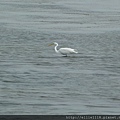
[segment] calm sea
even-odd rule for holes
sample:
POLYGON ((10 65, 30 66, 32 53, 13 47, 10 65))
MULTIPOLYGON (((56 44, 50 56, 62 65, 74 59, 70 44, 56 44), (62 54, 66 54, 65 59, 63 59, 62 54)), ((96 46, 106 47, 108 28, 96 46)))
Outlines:
POLYGON ((120 0, 54 0, 0 0, 0 114, 8 114, 12 115, 23 114, 33 115, 37 114, 42 115, 50 115, 79 114, 77 115, 84 114, 105 114, 109 115, 116 114, 120 114, 120 0), (54 48, 47 45, 53 42, 59 42, 59 47, 69 47, 77 49, 79 53, 74 55, 69 55, 68 57, 64 57, 55 53, 54 48))

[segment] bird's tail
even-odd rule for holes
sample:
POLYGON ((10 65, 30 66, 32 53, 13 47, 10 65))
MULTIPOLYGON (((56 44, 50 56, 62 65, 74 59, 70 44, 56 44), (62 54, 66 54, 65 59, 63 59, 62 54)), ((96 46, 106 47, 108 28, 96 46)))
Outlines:
POLYGON ((74 49, 74 52, 77 53, 78 53, 77 49, 74 49))

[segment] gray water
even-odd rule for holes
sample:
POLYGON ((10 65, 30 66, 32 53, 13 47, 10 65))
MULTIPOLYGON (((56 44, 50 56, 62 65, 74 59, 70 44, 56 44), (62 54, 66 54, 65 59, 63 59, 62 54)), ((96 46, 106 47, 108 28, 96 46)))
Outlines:
POLYGON ((54 0, 0 0, 0 114, 22 114, 20 115, 26 114, 30 115, 36 114, 43 115, 56 114, 54 115, 75 114, 120 114, 120 0, 54 0), (73 55, 69 55, 67 58, 55 53, 53 46, 50 47, 47 45, 53 42, 59 42, 59 47, 69 47, 77 49, 80 53, 73 55))

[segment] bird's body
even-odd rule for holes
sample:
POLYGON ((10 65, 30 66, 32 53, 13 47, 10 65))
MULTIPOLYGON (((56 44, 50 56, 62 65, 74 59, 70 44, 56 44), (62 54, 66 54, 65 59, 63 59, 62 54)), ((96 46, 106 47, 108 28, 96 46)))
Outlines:
POLYGON ((55 45, 55 49, 54 47, 56 53, 61 53, 63 55, 67 56, 68 54, 77 53, 78 53, 75 49, 69 48, 61 48, 58 50, 57 51, 58 43, 54 42, 53 44, 50 44, 50 46, 53 45, 55 45))
POLYGON ((68 48, 61 48, 58 50, 61 54, 65 55, 73 53, 77 53, 74 49, 68 48))

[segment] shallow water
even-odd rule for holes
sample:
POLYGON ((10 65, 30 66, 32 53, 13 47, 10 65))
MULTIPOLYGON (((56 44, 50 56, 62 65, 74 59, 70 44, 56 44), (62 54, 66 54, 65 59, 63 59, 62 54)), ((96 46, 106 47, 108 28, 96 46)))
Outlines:
POLYGON ((20 0, 1 0, 0 3, 0 114, 47 114, 111 114, 120 114, 120 49, 120 1, 118 0, 81 0, 64 0, 60 1, 56 0, 25 0, 21 2, 20 0), (47 45, 55 41, 58 42, 60 47, 70 47, 78 50, 80 54, 71 55, 64 57, 55 53, 53 47, 49 47, 47 45))

